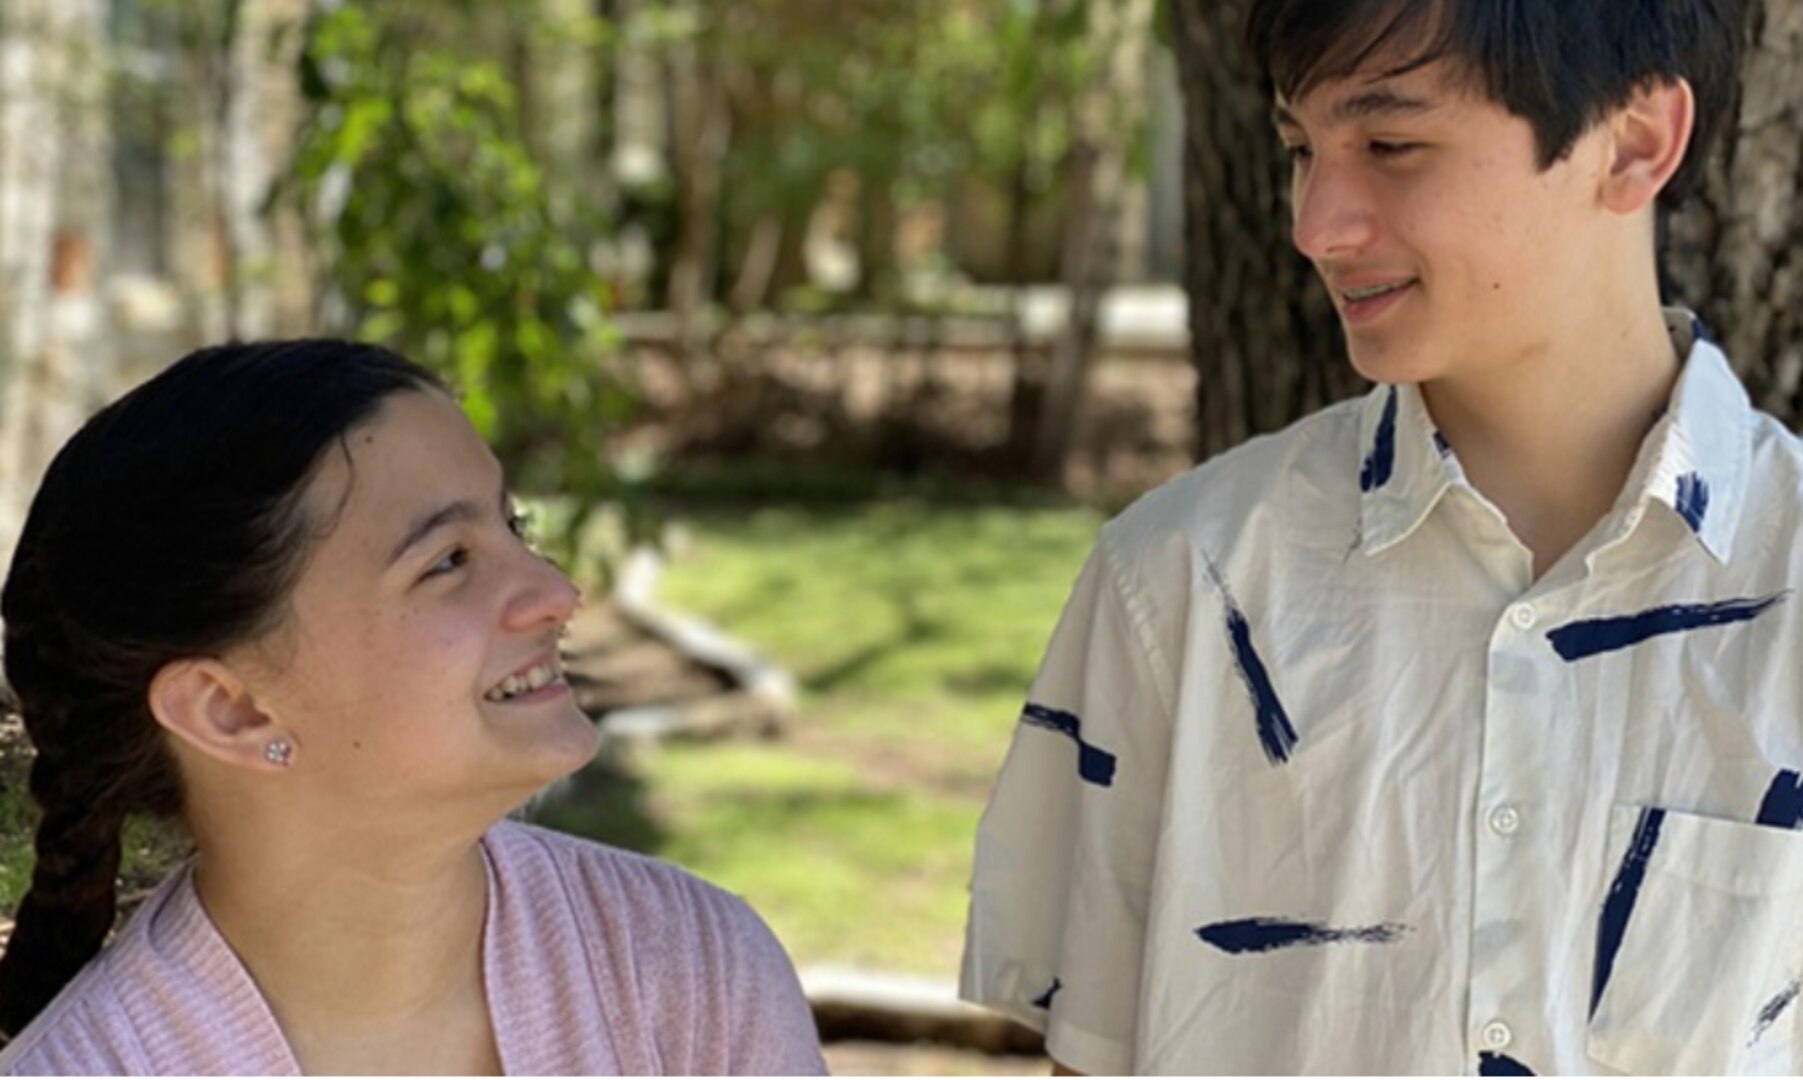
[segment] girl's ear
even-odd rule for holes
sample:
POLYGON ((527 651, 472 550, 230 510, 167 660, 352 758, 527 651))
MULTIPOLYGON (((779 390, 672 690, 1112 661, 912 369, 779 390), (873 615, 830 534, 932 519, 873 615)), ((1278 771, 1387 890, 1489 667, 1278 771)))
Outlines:
POLYGON ((154 677, 148 691, 148 706, 159 724, 192 749, 226 764, 261 770, 278 770, 291 766, 296 740, 271 716, 261 708, 248 687, 227 663, 209 657, 177 660, 165 665, 154 677))
POLYGON ((1609 120, 1612 160, 1603 182, 1602 199, 1605 205, 1620 214, 1634 214, 1652 204, 1683 163, 1695 121, 1695 99, 1690 85, 1683 78, 1649 84, 1638 90, 1609 120))

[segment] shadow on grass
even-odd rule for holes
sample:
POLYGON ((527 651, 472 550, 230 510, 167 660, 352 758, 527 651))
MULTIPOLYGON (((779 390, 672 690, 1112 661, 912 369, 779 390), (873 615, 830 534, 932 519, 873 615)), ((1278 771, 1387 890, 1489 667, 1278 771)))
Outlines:
POLYGON ((891 594, 891 605, 901 612, 903 623, 898 630, 883 640, 865 646, 818 671, 807 674, 803 679, 803 685, 814 692, 830 692, 852 683, 874 665, 896 653, 931 643, 949 636, 949 629, 939 621, 923 616, 915 596, 900 588, 883 590, 891 594))
POLYGON ((649 786, 631 765, 601 756, 573 775, 551 786, 530 805, 525 816, 532 823, 636 852, 657 855, 667 844, 670 836, 647 804, 649 786))
POLYGON ((1025 671, 1018 665, 997 663, 979 665, 970 670, 947 674, 943 680, 943 687, 953 693, 977 697, 995 694, 1025 695, 1033 674, 1030 667, 1025 671))

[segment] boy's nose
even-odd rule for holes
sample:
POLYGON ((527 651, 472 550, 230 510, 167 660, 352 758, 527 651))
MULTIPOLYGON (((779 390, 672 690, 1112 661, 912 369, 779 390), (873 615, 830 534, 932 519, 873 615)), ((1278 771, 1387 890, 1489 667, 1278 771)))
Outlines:
POLYGON ((1368 245, 1375 234, 1374 215, 1368 193, 1348 169, 1317 162, 1306 177, 1296 184, 1293 194, 1293 242, 1300 252, 1316 263, 1358 252, 1368 245))

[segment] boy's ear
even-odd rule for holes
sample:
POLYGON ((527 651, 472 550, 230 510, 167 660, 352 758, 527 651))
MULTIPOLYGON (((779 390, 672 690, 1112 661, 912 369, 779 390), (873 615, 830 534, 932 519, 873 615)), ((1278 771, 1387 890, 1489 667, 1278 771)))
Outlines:
POLYGON ((214 658, 192 658, 174 661, 164 666, 153 678, 148 691, 148 707, 159 724, 192 749, 223 763, 265 771, 286 768, 295 739, 261 708, 245 683, 229 665, 214 658), (272 743, 287 749, 272 753, 272 743))
POLYGON ((1609 124, 1612 157, 1601 195, 1605 206, 1618 213, 1633 214, 1652 204, 1683 163, 1695 121, 1695 96, 1687 81, 1680 79, 1651 83, 1635 91, 1627 104, 1615 112, 1609 124))

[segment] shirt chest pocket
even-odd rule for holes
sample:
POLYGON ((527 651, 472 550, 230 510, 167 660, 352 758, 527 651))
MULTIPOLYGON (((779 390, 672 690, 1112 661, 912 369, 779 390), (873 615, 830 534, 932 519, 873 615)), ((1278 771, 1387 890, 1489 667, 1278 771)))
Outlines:
POLYGON ((1599 915, 1588 1054, 1596 1063, 1634 1074, 1793 1074, 1803 1061, 1798 1052, 1799 981, 1803 972, 1803 833, 1653 808, 1615 806, 1611 822, 1607 888, 1599 915))

